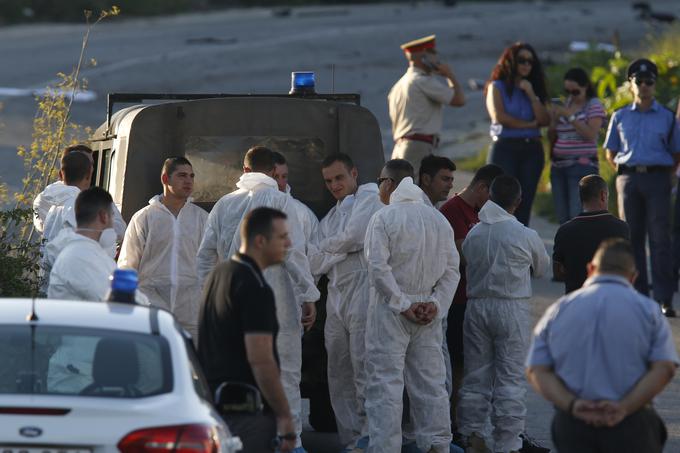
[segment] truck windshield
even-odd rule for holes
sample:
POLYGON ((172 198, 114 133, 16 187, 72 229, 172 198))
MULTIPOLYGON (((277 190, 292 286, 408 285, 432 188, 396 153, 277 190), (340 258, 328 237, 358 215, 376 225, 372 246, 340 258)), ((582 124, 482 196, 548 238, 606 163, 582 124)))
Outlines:
POLYGON ((109 330, 54 326, 0 325, 0 394, 37 394, 70 395, 117 398, 140 398, 170 392, 172 388, 172 375, 169 348, 166 340, 160 336, 109 330))
POLYGON ((197 202, 215 202, 222 196, 236 189, 236 183, 243 172, 243 160, 246 150, 255 145, 265 146, 286 156, 290 173, 289 178, 298 181, 304 181, 301 186, 293 188, 298 194, 311 189, 318 194, 318 187, 323 187, 319 163, 324 159, 324 144, 322 139, 311 137, 253 136, 188 136, 185 145, 185 156, 191 162, 196 175, 193 197, 197 202))

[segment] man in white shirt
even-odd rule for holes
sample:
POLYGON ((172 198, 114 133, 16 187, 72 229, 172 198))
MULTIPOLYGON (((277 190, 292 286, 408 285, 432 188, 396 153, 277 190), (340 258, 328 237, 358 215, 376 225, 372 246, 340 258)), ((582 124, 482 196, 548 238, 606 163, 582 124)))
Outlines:
POLYGON ((530 321, 531 275, 538 277, 546 273, 551 262, 542 241, 536 232, 522 225, 513 215, 521 201, 521 185, 513 176, 502 175, 495 178, 490 187, 490 200, 485 203, 478 214, 480 222, 471 229, 463 243, 462 250, 466 259, 467 287, 467 305, 463 327, 464 375, 457 412, 460 432, 466 437, 471 451, 486 451, 486 441, 481 437, 490 415, 493 428, 494 452, 518 452, 522 446, 520 435, 524 429, 525 408, 524 363, 530 340, 530 321))

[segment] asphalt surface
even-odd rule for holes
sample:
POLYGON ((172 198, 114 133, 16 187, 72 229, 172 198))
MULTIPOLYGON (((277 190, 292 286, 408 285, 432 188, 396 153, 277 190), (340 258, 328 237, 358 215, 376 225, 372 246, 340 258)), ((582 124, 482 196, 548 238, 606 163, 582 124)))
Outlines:
MULTIPOLYGON (((469 90, 467 79, 485 80, 504 46, 518 40, 532 42, 544 60, 561 60, 572 40, 610 42, 617 31, 623 48, 628 50, 640 47, 646 34, 660 27, 639 21, 628 3, 615 0, 581 1, 464 2, 450 9, 438 2, 406 2, 390 4, 293 8, 288 16, 278 17, 269 9, 255 8, 142 19, 126 19, 124 15, 98 24, 92 32, 85 59, 96 58, 97 66, 83 69, 89 88, 99 96, 96 101, 74 105, 73 120, 94 129, 105 121, 107 92, 286 93, 289 89, 291 70, 316 70, 318 92, 360 92, 363 104, 375 114, 381 126, 385 151, 389 153, 392 146, 386 99, 387 92, 406 67, 399 44, 421 36, 437 33, 440 56, 453 67, 468 96, 466 107, 448 110, 445 116, 441 152, 454 158, 474 154, 488 143, 488 122, 480 92, 469 90)), ((3 69, 0 73, 0 93, 6 88, 23 89, 43 88, 61 72, 69 73, 76 63, 85 27, 81 24, 42 24, 0 27, 0 53, 3 69)), ((17 145, 29 145, 35 104, 31 96, 11 97, 0 95, 4 110, 0 111, 0 154, 3 159, 0 175, 16 191, 24 173, 21 161, 15 155, 17 145)), ((656 0, 653 7, 680 14, 680 4, 674 0, 656 0)))

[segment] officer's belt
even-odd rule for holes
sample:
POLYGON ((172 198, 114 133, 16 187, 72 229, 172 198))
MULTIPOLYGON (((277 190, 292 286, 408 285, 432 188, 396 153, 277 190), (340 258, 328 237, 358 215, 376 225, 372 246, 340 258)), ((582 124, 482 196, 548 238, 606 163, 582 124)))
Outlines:
POLYGON ((419 141, 431 144, 436 147, 440 138, 436 135, 432 135, 415 133, 403 136, 398 140, 406 140, 419 141))
POLYGON ((631 166, 620 164, 617 169, 617 174, 621 175, 621 174, 644 173, 670 172, 672 168, 671 166, 657 165, 646 166, 642 165, 631 166))

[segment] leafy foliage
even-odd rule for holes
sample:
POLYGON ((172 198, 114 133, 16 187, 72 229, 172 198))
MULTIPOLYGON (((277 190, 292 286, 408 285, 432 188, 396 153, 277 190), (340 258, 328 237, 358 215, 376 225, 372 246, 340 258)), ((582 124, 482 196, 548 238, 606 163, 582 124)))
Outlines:
MULTIPOLYGON (((42 241, 34 235, 32 201, 44 188, 48 183, 56 179, 58 171, 57 167, 61 150, 64 146, 84 141, 91 134, 90 130, 71 121, 71 109, 73 100, 77 92, 86 88, 87 82, 79 77, 84 63, 85 52, 92 27, 105 18, 118 15, 120 10, 116 5, 109 9, 101 11, 93 22, 90 20, 94 17, 91 11, 84 11, 87 28, 82 42, 80 54, 77 64, 70 74, 59 73, 57 83, 47 88, 46 93, 36 98, 37 111, 33 121, 32 141, 29 147, 19 146, 17 153, 23 160, 27 172, 22 181, 23 186, 21 190, 14 194, 14 208, 10 210, 0 211, 0 224, 3 228, 0 232, 0 297, 18 296, 33 297, 38 295, 41 283, 40 266, 42 241)), ((7 192, 6 186, 0 180, 0 206, 6 204, 7 192)))

